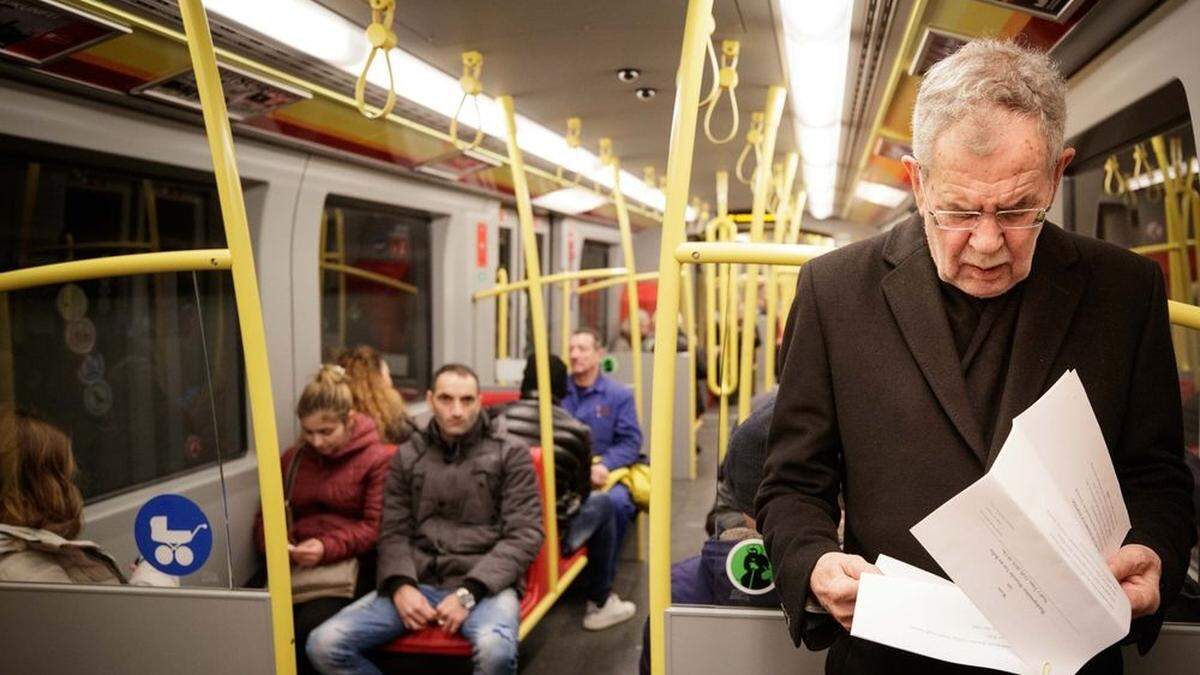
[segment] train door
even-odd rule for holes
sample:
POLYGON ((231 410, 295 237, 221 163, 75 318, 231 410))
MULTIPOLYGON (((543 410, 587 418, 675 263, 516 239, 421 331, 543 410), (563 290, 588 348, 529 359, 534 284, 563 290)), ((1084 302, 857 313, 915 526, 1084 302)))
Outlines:
MULTIPOLYGON (((607 340, 611 338, 609 334, 611 313, 610 290, 606 290, 580 296, 578 302, 578 326, 596 329, 607 340)), ((613 267, 612 245, 606 242, 585 238, 581 244, 580 269, 601 269, 613 267)))

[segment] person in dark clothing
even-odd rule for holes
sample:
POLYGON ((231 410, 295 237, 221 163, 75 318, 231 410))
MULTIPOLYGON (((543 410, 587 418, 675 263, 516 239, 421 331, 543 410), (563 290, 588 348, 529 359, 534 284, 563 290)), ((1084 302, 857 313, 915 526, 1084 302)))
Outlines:
POLYGON ((311 632, 306 648, 311 662, 322 674, 375 674, 380 672, 363 653, 408 631, 437 626, 449 634, 460 632, 472 645, 476 673, 516 674, 519 603, 525 571, 536 556, 543 539, 541 505, 529 450, 494 435, 480 402, 477 376, 466 366, 451 364, 439 368, 426 398, 435 416, 423 432, 415 434, 394 454, 387 480, 379 535, 377 588, 311 632))
MULTIPOLYGON (((586 543, 588 547, 588 564, 585 574, 588 603, 583 622, 584 629, 601 630, 621 623, 636 615, 636 605, 619 597, 612 589, 617 567, 618 548, 616 513, 609 493, 591 490, 590 478, 592 461, 590 428, 562 408, 559 403, 567 392, 567 368, 560 358, 552 354, 549 360, 554 442, 556 498, 563 553, 573 553, 586 543)), ((527 362, 521 386, 521 398, 502 409, 496 416, 496 431, 530 447, 541 444, 536 367, 535 358, 531 355, 527 362)))

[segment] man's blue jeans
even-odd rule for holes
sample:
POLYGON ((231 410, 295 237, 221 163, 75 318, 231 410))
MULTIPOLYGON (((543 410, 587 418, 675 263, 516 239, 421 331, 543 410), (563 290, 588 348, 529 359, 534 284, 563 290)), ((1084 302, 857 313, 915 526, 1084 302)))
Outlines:
POLYGON ((602 606, 610 594, 616 573, 619 542, 616 537, 617 530, 613 502, 609 493, 592 491, 581 506, 579 512, 570 520, 568 532, 563 541, 565 553, 573 553, 586 543, 588 547, 588 563, 585 573, 587 599, 602 606))
MULTIPOLYGON (((400 636, 406 629, 391 599, 381 597, 373 591, 344 609, 310 633, 305 647, 312 665, 325 675, 378 675, 381 671, 363 655, 367 650, 391 641, 400 636)), ((515 590, 508 588, 495 595, 479 600, 459 631, 472 644, 474 672, 483 675, 515 674, 517 670, 519 611, 519 600, 515 590)), ((418 588, 434 608, 452 592, 423 584, 418 588)))

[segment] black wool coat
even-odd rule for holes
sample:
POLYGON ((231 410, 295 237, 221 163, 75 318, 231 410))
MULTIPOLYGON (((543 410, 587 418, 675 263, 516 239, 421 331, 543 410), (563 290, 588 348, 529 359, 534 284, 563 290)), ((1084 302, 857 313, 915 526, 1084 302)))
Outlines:
MULTIPOLYGON (((766 541, 793 641, 817 649, 826 646, 810 634, 804 612, 812 569, 821 554, 838 550, 839 492, 845 502, 845 551, 873 561, 882 553, 946 576, 908 529, 985 473, 1007 437, 1012 419, 1030 405, 1068 369, 1078 370, 1108 445, 1133 526, 1126 543, 1141 543, 1156 551, 1164 563, 1161 589, 1164 604, 1178 594, 1196 530, 1191 500, 1192 479, 1183 461, 1181 402, 1162 274, 1155 263, 1112 245, 1045 225, 1038 238, 1030 276, 1025 280, 1009 362, 992 437, 985 438, 970 401, 920 218, 915 216, 886 233, 821 256, 803 267, 781 348, 782 373, 763 480, 756 501, 758 525, 766 541)), ((1144 651, 1153 641, 1162 622, 1160 614, 1134 622, 1133 636, 1144 651)))

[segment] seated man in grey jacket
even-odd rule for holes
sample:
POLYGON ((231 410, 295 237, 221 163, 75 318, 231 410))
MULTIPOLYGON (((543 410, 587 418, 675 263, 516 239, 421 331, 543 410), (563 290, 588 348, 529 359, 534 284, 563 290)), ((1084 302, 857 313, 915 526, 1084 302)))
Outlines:
POLYGON ((426 394, 434 416, 427 428, 399 447, 392 460, 384 500, 378 548, 378 589, 345 608, 311 633, 306 646, 310 661, 325 674, 380 673, 363 653, 408 631, 437 626, 451 634, 459 632, 472 644, 475 673, 516 673, 520 594, 525 571, 537 554, 543 539, 541 505, 532 464, 527 449, 494 436, 480 403, 477 375, 465 366, 449 363, 435 372, 433 389, 426 394))

